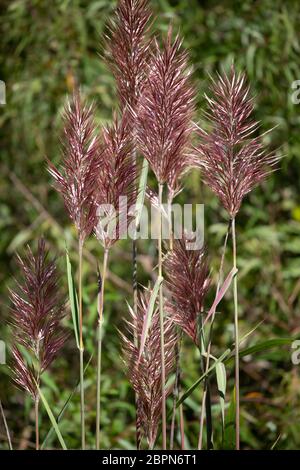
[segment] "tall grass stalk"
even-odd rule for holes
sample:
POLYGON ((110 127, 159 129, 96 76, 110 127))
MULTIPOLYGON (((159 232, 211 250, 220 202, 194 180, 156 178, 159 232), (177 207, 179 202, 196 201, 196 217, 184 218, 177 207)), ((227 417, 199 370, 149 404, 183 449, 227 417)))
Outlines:
POLYGON ((78 277, 78 286, 79 320, 79 350, 80 372, 80 402, 81 424, 81 444, 83 451, 85 448, 85 408, 84 385, 84 359, 83 328, 83 321, 82 292, 82 260, 83 242, 79 236, 78 249, 78 258, 79 262, 78 277))
POLYGON ((5 429, 6 432, 9 449, 9 450, 13 450, 10 434, 9 429, 5 415, 1 400, 0 401, 0 410, 2 417, 5 429))
MULTIPOLYGON (((236 393, 235 406, 235 414, 236 436, 236 450, 240 450, 240 398, 239 375, 239 335, 238 312, 238 292, 237 275, 235 275, 233 280, 234 308, 234 323, 235 345, 235 389, 236 393)), ((237 255, 236 238, 236 234, 235 217, 232 220, 232 234, 233 256, 233 268, 237 268, 237 255)))
MULTIPOLYGON (((219 270, 217 287, 216 291, 216 295, 218 295, 221 285, 223 277, 224 265, 225 256, 231 225, 229 222, 227 229, 222 250, 221 260, 219 270)), ((204 423, 204 410, 206 398, 206 392, 207 380, 205 380, 204 389, 201 407, 200 418, 200 425, 198 443, 198 450, 202 450, 203 429, 204 423)), ((209 332, 209 337, 207 351, 206 363, 205 372, 207 373, 208 369, 209 369, 211 348, 212 342, 212 336, 215 314, 212 317, 209 332)))
MULTIPOLYGON (((173 394, 173 404, 171 424, 170 435, 170 450, 173 450, 174 444, 174 436, 175 432, 176 418, 177 410, 176 403, 179 397, 180 391, 180 382, 181 378, 180 367, 180 351, 181 347, 182 333, 178 330, 177 336, 177 340, 175 346, 175 380, 173 394)), ((167 210, 168 221, 169 241, 169 250, 172 251, 173 249, 173 242, 174 236, 173 231, 172 216, 172 212, 173 194, 169 189, 168 193, 167 210)), ((183 451, 185 446, 184 429, 184 420, 183 407, 182 403, 179 407, 179 424, 181 440, 181 448, 183 451)))
POLYGON ((104 298, 104 293, 105 283, 107 272, 109 249, 105 248, 104 252, 102 274, 99 296, 98 309, 98 319, 97 342, 98 351, 97 354, 97 383, 96 416, 96 449, 99 450, 100 448, 100 442, 101 420, 101 378, 102 356, 102 347, 103 325, 104 298))
POLYGON ((34 406, 35 412, 35 436, 36 442, 35 444, 36 450, 39 450, 40 446, 39 441, 39 397, 38 395, 35 399, 35 408, 34 406))
MULTIPOLYGON (((163 287, 161 283, 159 291, 159 306, 160 328, 160 335, 161 357, 161 382, 162 390, 161 388, 162 398, 162 446, 163 450, 167 450, 167 437, 166 414, 165 384, 165 365, 164 330, 164 316, 163 293, 163 287)), ((158 196, 159 200, 159 224, 158 231, 159 229, 158 240, 158 276, 162 279, 162 214, 161 210, 162 206, 163 188, 163 184, 159 183, 159 192, 158 196)))

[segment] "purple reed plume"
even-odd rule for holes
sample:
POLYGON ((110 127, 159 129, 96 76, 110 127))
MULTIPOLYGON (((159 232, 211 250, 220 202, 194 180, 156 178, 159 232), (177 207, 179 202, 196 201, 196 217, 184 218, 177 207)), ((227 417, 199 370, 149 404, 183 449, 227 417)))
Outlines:
POLYGON ((122 110, 128 106, 134 109, 146 76, 147 66, 150 55, 151 39, 149 39, 149 33, 151 13, 148 0, 120 0, 116 12, 116 17, 109 25, 109 29, 106 41, 106 58, 116 79, 118 96, 120 101, 122 110))
POLYGON ((194 128, 192 122, 195 106, 195 93, 190 80, 191 70, 188 66, 188 56, 186 51, 181 50, 182 42, 178 35, 172 43, 172 32, 171 27, 161 49, 156 40, 155 43, 147 79, 137 107, 136 116, 136 124, 137 142, 141 152, 148 161, 160 184, 167 183, 169 190, 174 193, 176 191, 179 178, 191 167, 190 149, 191 139, 194 128))
POLYGON ((115 118, 112 126, 102 128, 102 140, 103 148, 101 154, 101 162, 97 180, 97 189, 95 195, 98 209, 95 227, 95 233, 97 238, 103 245, 105 249, 110 248, 124 233, 133 217, 130 213, 130 208, 136 203, 136 182, 137 176, 136 165, 132 158, 132 142, 130 129, 127 118, 126 112, 121 119, 115 118), (115 228, 111 234, 110 230, 111 228, 115 228))
POLYGON ((209 109, 207 115, 211 125, 211 131, 207 133, 200 128, 199 133, 202 140, 198 148, 198 164, 202 170, 203 178, 205 182, 219 198, 232 219, 236 216, 245 195, 251 191, 253 187, 265 178, 269 173, 273 171, 279 159, 275 154, 267 152, 262 141, 262 136, 256 136, 260 124, 250 118, 253 111, 253 100, 249 96, 249 88, 246 84, 245 74, 237 74, 233 66, 229 75, 218 75, 218 81, 213 81, 211 86, 212 98, 206 97, 209 109))
MULTIPOLYGON (((137 338, 137 344, 140 344, 143 330, 147 321, 151 291, 147 290, 139 294, 138 303, 138 311, 136 315, 130 307, 130 319, 127 323, 127 325, 130 336, 129 338, 122 334, 124 358, 128 376, 133 388, 139 397, 138 402, 138 417, 137 422, 141 427, 140 431, 146 438, 150 449, 153 448, 155 441, 161 416, 162 400, 161 348, 160 339, 160 324, 159 311, 157 307, 154 310, 152 317, 151 323, 141 356, 139 348, 136 344, 134 337, 137 338)), ((172 372, 174 365, 174 348, 176 340, 176 335, 170 318, 166 316, 164 320, 165 364, 166 378, 168 378, 172 372)), ((171 388, 165 391, 166 396, 171 392, 171 388)))
POLYGON ((96 133, 93 114, 93 107, 82 104, 79 92, 75 92, 71 100, 66 106, 63 117, 64 123, 63 157, 62 170, 57 169, 52 163, 48 161, 50 174, 54 177, 56 189, 62 194, 66 208, 78 231, 79 237, 81 244, 92 231, 95 225, 97 205, 94 196, 100 160, 99 157, 100 148, 99 139, 96 133))
POLYGON ((48 254, 46 250, 44 240, 39 240, 37 253, 35 257, 29 247, 26 258, 18 257, 18 263, 24 279, 18 284, 18 290, 9 292, 13 306, 11 311, 12 317, 11 321, 14 339, 14 345, 12 350, 13 360, 12 370, 15 383, 29 393, 35 400, 38 395, 38 388, 41 374, 48 368, 63 345, 66 338, 65 334, 61 326, 61 322, 65 315, 65 301, 61 295, 59 288, 60 279, 54 262, 48 260, 48 254), (23 353, 22 348, 26 349, 27 355, 23 353))
POLYGON ((165 309, 171 320, 179 326, 194 342, 197 346, 199 344, 198 333, 199 316, 203 310, 204 300, 210 286, 209 269, 206 255, 204 249, 198 250, 187 250, 186 245, 186 237, 179 240, 174 240, 173 250, 169 251, 164 262, 164 269, 168 294, 165 309))

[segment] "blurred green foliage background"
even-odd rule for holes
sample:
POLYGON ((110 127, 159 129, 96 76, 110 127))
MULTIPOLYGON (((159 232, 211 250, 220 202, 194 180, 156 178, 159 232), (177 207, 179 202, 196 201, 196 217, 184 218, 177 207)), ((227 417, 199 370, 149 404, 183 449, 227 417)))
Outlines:
MULTIPOLYGON (((246 340, 249 345, 261 339, 297 336, 300 332, 300 106, 292 103, 292 83, 300 77, 300 2, 291 0, 283 2, 279 0, 243 1, 152 0, 156 31, 164 33, 171 20, 184 36, 184 44, 189 50, 199 97, 198 120, 203 123, 203 94, 208 91, 209 77, 234 61, 238 69, 246 71, 256 100, 255 114, 263 129, 276 128, 266 138, 270 148, 279 150, 283 157, 279 171, 245 200, 238 219, 238 249, 241 331, 244 335, 262 321, 261 326, 246 340)), ((61 271, 65 273, 64 254, 65 239, 71 249, 75 242, 76 234, 66 214, 60 197, 53 191, 45 163, 45 155, 55 162, 60 159, 61 112, 67 96, 77 82, 87 99, 96 102, 98 123, 110 120, 116 104, 114 80, 100 56, 102 34, 117 2, 109 0, 1 0, 1 34, 0 79, 6 82, 7 104, 0 107, 0 229, 0 251, 1 339, 6 341, 8 359, 11 339, 7 325, 9 318, 8 287, 13 285, 13 276, 18 277, 14 255, 17 250, 22 254, 27 243, 34 247, 39 236, 45 235, 51 251, 62 255, 60 261, 61 271)), ((300 366, 292 366, 290 348, 282 348, 244 359, 241 366, 242 402, 242 448, 270 449, 275 442, 278 449, 300 449, 300 366)), ((105 308, 104 366, 103 381, 103 448, 134 448, 134 399, 123 369, 117 328, 123 328, 123 319, 126 314, 125 298, 130 302, 131 262, 130 243, 116 245, 110 260, 110 272, 105 308)), ((214 196, 201 183, 200 176, 196 171, 186 182, 186 187, 179 200, 184 203, 205 203, 206 240, 215 281, 227 219, 214 196)), ((1 365, 0 396, 16 448, 32 448, 34 439, 32 402, 11 384, 8 367, 1 365)), ((63 351, 44 380, 45 393, 55 413, 59 412, 76 383, 78 375, 77 352, 72 334, 63 351)), ((84 262, 86 359, 95 352, 96 305, 96 261, 102 257, 102 249, 92 238, 87 245, 84 262)), ((213 354, 218 355, 233 341, 231 293, 229 293, 216 320, 213 354)), ((75 394, 61 423, 61 430, 69 448, 79 447, 79 398, 75 394)), ((186 401, 187 445, 195 449, 201 393, 200 388, 186 401)), ((154 276, 155 248, 154 243, 139 243, 139 282, 146 283, 154 276)), ((184 389, 199 377, 199 358, 192 345, 185 341, 182 355, 184 389)), ((86 374, 86 389, 88 412, 89 446, 93 445, 94 425, 95 379, 93 358, 86 374)), ((215 383, 213 383, 215 441, 217 449, 220 442, 220 410, 215 383)), ((41 427, 42 439, 51 425, 44 412, 41 427)), ((6 448, 4 428, 0 422, 0 448, 6 448)), ((232 387, 232 370, 228 367, 228 398, 232 387)), ((53 435, 47 447, 59 447, 53 435)), ((228 251, 226 269, 230 268, 231 259, 228 251)), ((73 251, 72 258, 75 267, 76 255, 73 251)), ((67 290, 64 276, 63 289, 67 290)))

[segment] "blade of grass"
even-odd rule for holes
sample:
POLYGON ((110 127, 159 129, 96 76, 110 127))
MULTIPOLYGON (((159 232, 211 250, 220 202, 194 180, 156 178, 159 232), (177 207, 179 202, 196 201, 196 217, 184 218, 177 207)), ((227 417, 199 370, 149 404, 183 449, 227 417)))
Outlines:
MULTIPOLYGON (((214 363, 201 377, 197 379, 191 387, 183 394, 181 398, 177 401, 176 406, 177 407, 187 399, 204 379, 210 375, 215 369, 217 364, 221 362, 225 365, 234 359, 234 354, 235 348, 233 347, 226 350, 220 357, 216 359, 214 363)), ((269 340, 265 341, 244 349, 240 350, 239 355, 240 357, 244 357, 248 355, 256 352, 260 352, 269 350, 277 346, 287 345, 292 343, 296 338, 276 338, 269 340)))
POLYGON ((215 315, 216 309, 219 304, 225 295, 231 284, 232 280, 236 275, 238 271, 238 269, 237 268, 233 268, 228 275, 221 288, 217 293, 214 301, 212 306, 209 311, 207 316, 204 321, 203 326, 204 326, 209 319, 213 316, 215 315))
POLYGON ((163 278, 163 277, 159 276, 157 279, 151 294, 149 304, 143 325, 143 328, 141 336, 139 355, 139 361, 143 352, 148 333, 150 327, 155 304, 163 278))
MULTIPOLYGON (((74 395, 78 389, 80 384, 80 379, 78 379, 77 383, 68 397, 59 413, 56 418, 56 423, 59 424, 59 423, 63 417, 65 412, 67 409, 74 395)), ((40 448, 44 449, 46 444, 48 440, 52 435, 55 430, 53 426, 49 429, 49 430, 40 448)), ((84 369, 84 375, 92 359, 93 355, 91 355, 84 369)))
POLYGON ((200 378, 184 393, 178 401, 177 400, 176 407, 177 407, 187 399, 204 379, 210 375, 215 369, 217 364, 224 361, 227 356, 232 352, 231 349, 227 349, 214 363, 206 372, 202 374, 200 378))
POLYGON ((216 374, 218 389, 219 396, 221 409, 222 423, 222 433, 224 436, 225 422, 225 409, 226 387, 226 371, 224 363, 220 362, 216 365, 216 374))
POLYGON ((72 273, 72 266, 70 260, 68 251, 66 246, 66 259, 67 271, 68 285, 70 305, 73 324, 75 336, 77 348, 79 349, 80 345, 79 344, 79 322, 78 301, 77 294, 75 286, 74 279, 72 273))
POLYGON ((37 386, 39 394, 40 397, 46 410, 53 427, 56 433, 58 439, 61 445, 64 450, 67 450, 67 448, 63 438, 60 431, 57 423, 46 398, 40 388, 40 387, 37 386))

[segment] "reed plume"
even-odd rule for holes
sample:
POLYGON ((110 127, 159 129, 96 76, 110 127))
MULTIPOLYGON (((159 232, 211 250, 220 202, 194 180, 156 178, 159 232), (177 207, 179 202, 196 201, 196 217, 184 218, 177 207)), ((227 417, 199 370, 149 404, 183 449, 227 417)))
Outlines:
MULTIPOLYGON (((189 250, 187 246, 187 237, 185 233, 182 239, 174 241, 173 250, 169 251, 164 262, 164 267, 166 278, 166 285, 168 292, 168 299, 166 303, 166 310, 172 321, 178 325, 192 340, 198 348, 200 352, 201 362, 201 372, 204 373, 204 364, 202 359, 204 340, 203 333, 201 329, 204 312, 204 304, 205 298, 209 290, 211 282, 209 274, 209 268, 206 253, 204 248, 197 250, 189 250)), ((209 404, 210 396, 209 382, 205 382, 200 418, 202 422, 204 414, 204 406, 208 416, 210 412, 209 404)), ((210 433, 208 428, 208 444, 210 441, 210 433)))
POLYGON ((200 343, 199 338, 199 316, 203 313, 204 301, 210 286, 209 269, 206 254, 204 249, 198 250, 187 250, 187 240, 184 235, 183 238, 174 242, 173 250, 168 252, 164 264, 164 269, 166 280, 166 286, 168 294, 168 300, 166 303, 166 310, 172 321, 178 325, 193 341, 198 347, 200 343))
POLYGON ((166 183, 170 191, 176 191, 179 179, 191 166, 190 148, 192 135, 194 128, 192 121, 195 109, 195 92, 191 82, 191 70, 188 66, 188 53, 182 49, 182 41, 178 35, 172 43, 172 31, 170 27, 167 37, 164 41, 162 50, 155 40, 152 57, 149 67, 148 75, 143 92, 137 106, 136 121, 137 142, 142 154, 146 157, 160 185, 166 183))
POLYGON ((80 387, 81 403, 81 426, 82 448, 85 449, 85 423, 83 369, 83 355, 84 351, 83 334, 82 279, 82 256, 84 241, 93 231, 97 218, 97 205, 95 197, 95 192, 100 162, 100 145, 95 126, 92 106, 88 106, 82 102, 79 92, 75 91, 71 100, 66 105, 63 117, 64 125, 64 134, 62 144, 63 149, 61 171, 48 161, 50 173, 54 179, 56 189, 62 194, 66 208, 78 231, 78 258, 79 262, 78 277, 79 330, 80 387))
POLYGON ((97 180, 97 188, 95 194, 95 198, 98 212, 94 227, 96 236, 103 246, 107 250, 124 235, 133 216, 132 212, 132 207, 136 201, 136 193, 137 167, 131 157, 132 153, 132 144, 130 128, 128 124, 128 114, 124 112, 124 115, 120 118, 115 117, 113 124, 102 128, 102 143, 101 162, 97 180))
POLYGON ((65 107, 63 116, 64 128, 62 143, 62 160, 61 169, 56 168, 49 160, 49 171, 53 178, 55 183, 55 187, 62 196, 67 210, 78 231, 81 246, 87 237, 91 234, 95 225, 97 205, 94 196, 100 161, 99 157, 100 145, 94 121, 94 111, 93 107, 87 105, 82 102, 79 92, 75 92, 72 98, 65 107))
POLYGON ((231 219, 235 217, 239 210, 243 199, 257 184, 265 179, 275 168, 279 158, 273 153, 266 150, 261 136, 257 135, 260 124, 251 118, 253 110, 253 99, 249 96, 250 89, 246 82, 246 74, 237 74, 233 67, 229 75, 218 75, 218 80, 211 83, 211 97, 207 97, 208 109, 207 116, 212 128, 209 133, 199 128, 199 134, 201 141, 198 148, 198 164, 201 170, 204 181, 219 198, 222 204, 227 211, 231 219))
POLYGON ((132 150, 133 146, 131 136, 131 131, 128 122, 128 115, 125 111, 123 115, 119 120, 116 116, 111 127, 103 127, 101 145, 102 145, 100 169, 97 180, 97 189, 95 193, 95 197, 97 202, 97 221, 94 228, 96 237, 100 241, 104 248, 103 266, 101 280, 98 303, 98 341, 97 378, 96 443, 96 448, 100 449, 100 406, 101 384, 102 338, 105 281, 107 272, 108 264, 109 250, 126 232, 133 215, 130 211, 136 200, 136 162, 132 158, 132 150))
MULTIPOLYGON (((153 448, 157 435, 159 423, 161 417, 162 397, 162 390, 166 397, 170 393, 171 389, 166 389, 162 383, 161 364, 160 321, 159 309, 157 305, 155 307, 143 350, 141 352, 134 339, 135 335, 138 339, 140 345, 142 335, 148 320, 149 312, 149 303, 151 295, 151 291, 147 290, 139 295, 137 314, 130 308, 130 319, 127 324, 129 337, 122 334, 124 358, 128 376, 133 388, 138 395, 139 399, 139 412, 141 432, 146 438, 150 449, 153 448)), ((164 317, 165 361, 165 366, 166 378, 168 378, 172 371, 174 366, 174 348, 176 340, 176 336, 171 319, 168 317, 164 317)))
MULTIPOLYGON (((208 107, 207 115, 211 125, 210 133, 199 129, 199 135, 202 140, 198 148, 199 166, 201 168, 204 181, 220 199, 221 203, 228 212, 231 222, 233 253, 233 269, 237 270, 236 217, 243 199, 258 183, 262 181, 275 169, 279 158, 273 153, 266 150, 262 138, 258 133, 259 129, 259 123, 252 119, 253 105, 253 100, 250 96, 245 74, 237 74, 233 66, 229 75, 218 75, 218 80, 212 82, 211 91, 212 97, 207 97, 208 107)), ((236 431, 236 449, 240 449, 240 408, 239 385, 239 339, 237 275, 233 281, 234 305, 235 353, 236 431)))
MULTIPOLYGON (((178 187, 180 178, 192 165, 189 149, 193 130, 192 119, 194 111, 194 90, 190 81, 191 71, 188 66, 188 57, 186 52, 181 49, 182 43, 178 35, 172 43, 172 30, 170 27, 167 36, 163 43, 163 48, 159 47, 158 42, 154 41, 152 57, 149 67, 147 79, 137 106, 135 115, 137 145, 143 155, 148 161, 156 177, 158 184, 158 206, 162 206, 164 184, 168 189, 168 210, 170 241, 171 249, 173 237, 171 225, 171 204, 178 187)), ((163 286, 160 285, 160 297, 162 372, 164 377, 164 369, 163 294, 163 286)), ((162 224, 161 212, 159 216, 158 263, 158 276, 162 276, 162 224)), ((166 405, 163 397, 162 409, 163 441, 163 448, 166 449, 166 405)))
MULTIPOLYGON (((151 44, 152 40, 150 31, 151 23, 151 13, 148 0, 120 0, 117 7, 114 20, 110 22, 105 44, 106 59, 111 69, 116 80, 117 92, 120 104, 121 111, 130 110, 136 110, 137 103, 146 79, 148 70, 148 66, 151 56, 151 44)), ((133 308, 137 313, 137 299, 138 285, 137 274, 138 270, 137 263, 137 226, 132 241, 132 274, 133 296, 133 308)), ((131 113, 128 125, 130 124, 132 136, 132 157, 133 161, 137 161, 137 153, 135 133, 135 120, 131 113)), ((139 448, 138 432, 136 438, 137 444, 137 448, 139 448)))
POLYGON ((135 109, 137 101, 139 97, 146 78, 147 70, 147 65, 149 61, 151 45, 150 28, 151 24, 151 13, 148 0, 120 0, 115 13, 115 18, 109 24, 105 45, 105 56, 116 79, 117 91, 122 110, 128 107, 135 109))
POLYGON ((23 259, 18 255, 18 264, 22 274, 22 281, 17 284, 18 289, 9 293, 13 306, 11 310, 11 321, 14 343, 12 350, 13 361, 12 370, 15 383, 30 394, 35 403, 36 443, 36 449, 39 449, 39 392, 40 380, 43 373, 51 364, 65 342, 66 335, 61 326, 61 322, 65 315, 65 301, 60 292, 59 287, 60 281, 54 261, 48 261, 48 254, 46 250, 44 240, 39 240, 36 257, 28 247, 27 256, 23 259))

